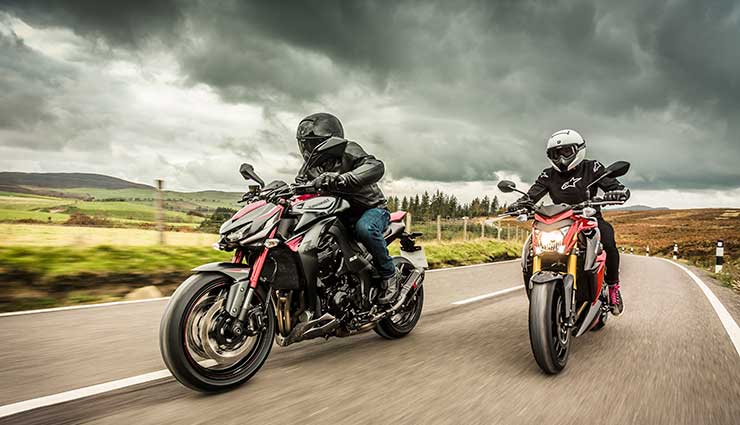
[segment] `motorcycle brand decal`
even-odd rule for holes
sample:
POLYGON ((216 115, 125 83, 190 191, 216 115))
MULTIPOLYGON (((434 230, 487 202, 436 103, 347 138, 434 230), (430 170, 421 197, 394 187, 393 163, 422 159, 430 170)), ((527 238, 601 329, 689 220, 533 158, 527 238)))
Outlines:
POLYGON ((542 179, 548 179, 549 177, 547 173, 545 172, 547 171, 543 171, 540 175, 539 178, 542 179))
POLYGON ((569 188, 575 188, 577 183, 583 178, 579 177, 574 177, 569 180, 569 181, 565 183, 561 186, 561 190, 565 190, 569 188))
POLYGON ((595 172, 601 168, 601 164, 597 161, 594 163, 593 172, 595 172))

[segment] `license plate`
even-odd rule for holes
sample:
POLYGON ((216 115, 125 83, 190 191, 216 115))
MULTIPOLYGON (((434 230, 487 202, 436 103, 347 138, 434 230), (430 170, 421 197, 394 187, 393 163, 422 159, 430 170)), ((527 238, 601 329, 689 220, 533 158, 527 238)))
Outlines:
POLYGON ((428 268, 428 264, 424 250, 422 246, 420 250, 409 252, 402 250, 400 251, 400 255, 408 260, 417 268, 424 268, 424 269, 428 268))

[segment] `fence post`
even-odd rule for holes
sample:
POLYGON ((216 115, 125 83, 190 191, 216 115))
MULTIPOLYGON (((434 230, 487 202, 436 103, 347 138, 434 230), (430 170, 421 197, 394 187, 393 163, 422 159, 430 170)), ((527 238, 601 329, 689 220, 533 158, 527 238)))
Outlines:
POLYGON ((164 183, 162 179, 155 179, 156 189, 156 196, 155 200, 156 216, 157 228, 159 235, 159 245, 165 245, 164 224, 163 201, 163 192, 164 183))
POLYGON ((407 212, 406 219, 406 226, 405 230, 407 233, 411 233, 412 220, 412 216, 410 212, 407 212))
POLYGON ((632 247, 630 247, 630 253, 633 254, 634 254, 634 248, 632 247))
POLYGON ((437 241, 441 241, 441 215, 437 215, 436 223, 437 227, 436 226, 437 234, 437 241))
POLYGON ((500 223, 497 223, 496 229, 497 231, 497 239, 501 240, 501 231, 502 229, 500 223))
POLYGON ((677 260, 678 256, 678 246, 676 242, 674 242, 673 253, 673 260, 677 260))
POLYGON ((646 247, 646 256, 648 256, 649 258, 650 254, 650 248, 648 244, 646 247))
POLYGON ((715 272, 715 273, 719 273, 723 270, 723 265, 724 243, 721 239, 717 241, 716 251, 715 272))
POLYGON ((467 241, 467 228, 468 218, 469 217, 465 216, 463 218, 463 240, 467 241))
POLYGON ((481 224, 481 239, 485 238, 485 221, 482 221, 481 224))

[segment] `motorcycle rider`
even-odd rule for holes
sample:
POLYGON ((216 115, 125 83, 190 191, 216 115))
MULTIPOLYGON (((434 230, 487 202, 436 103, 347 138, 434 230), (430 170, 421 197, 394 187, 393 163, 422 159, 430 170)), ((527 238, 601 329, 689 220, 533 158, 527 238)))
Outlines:
MULTIPOLYGON (((543 170, 528 192, 508 207, 509 212, 531 207, 548 193, 554 203, 577 204, 590 199, 598 188, 603 190, 603 200, 608 201, 626 201, 630 195, 630 191, 616 179, 607 177, 598 182, 594 188, 586 191, 586 187, 603 173, 605 167, 598 161, 585 159, 586 153, 586 141, 577 131, 565 128, 552 134, 547 141, 546 153, 552 167, 543 170)), ((613 315, 620 315, 624 308, 620 291, 619 268, 620 260, 612 225, 605 221, 598 207, 596 216, 601 237, 601 242, 607 255, 605 281, 608 286, 613 315)))
POLYGON ((384 174, 385 169, 383 162, 368 154, 356 142, 348 141, 342 158, 324 158, 319 162, 313 163, 304 170, 313 150, 319 145, 331 137, 344 138, 344 130, 338 118, 328 113, 315 113, 302 119, 297 128, 296 136, 301 155, 306 162, 295 181, 299 183, 312 182, 317 189, 328 189, 342 195, 350 204, 350 210, 345 219, 354 226, 355 236, 368 250, 383 281, 384 294, 379 297, 379 302, 386 304, 391 302, 397 294, 401 276, 397 271, 391 258, 383 235, 390 223, 390 215, 385 197, 377 184, 384 174))

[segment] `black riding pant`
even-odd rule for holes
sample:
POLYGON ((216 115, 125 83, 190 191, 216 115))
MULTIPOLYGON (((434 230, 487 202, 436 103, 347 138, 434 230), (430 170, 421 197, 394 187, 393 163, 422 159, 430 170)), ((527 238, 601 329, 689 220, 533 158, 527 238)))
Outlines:
POLYGON ((620 279, 619 280, 620 255, 616 244, 613 226, 603 219, 603 217, 598 217, 598 226, 604 251, 605 251, 607 256, 606 261, 606 269, 605 282, 608 284, 612 284, 619 283, 620 279))

